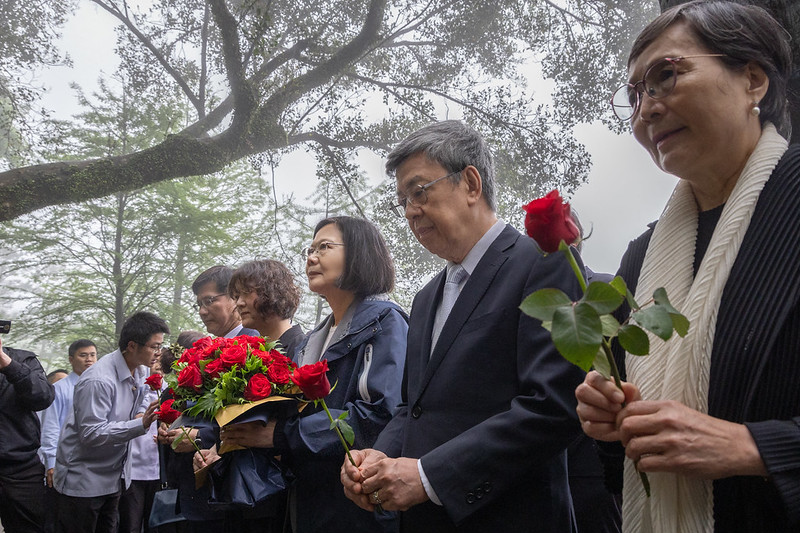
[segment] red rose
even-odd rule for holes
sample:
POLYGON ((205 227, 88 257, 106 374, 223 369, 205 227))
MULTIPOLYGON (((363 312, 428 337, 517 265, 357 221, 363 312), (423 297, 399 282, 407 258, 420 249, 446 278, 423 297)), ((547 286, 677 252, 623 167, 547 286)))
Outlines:
POLYGON ((261 359, 264 365, 268 365, 272 362, 272 358, 270 354, 260 349, 254 348, 251 347, 252 351, 251 351, 250 355, 255 356, 261 359))
POLYGON ((195 364, 190 364, 180 371, 177 377, 178 381, 178 386, 184 388, 193 390, 198 393, 202 387, 202 376, 199 367, 195 364))
POLYGON ((213 360, 209 362, 204 366, 203 371, 208 374, 212 378, 218 378, 220 374, 226 370, 224 362, 221 358, 213 360))
POLYGON ((267 374, 270 380, 274 383, 282 385, 289 384, 291 381, 290 369, 288 365, 282 362, 277 361, 273 361, 267 369, 267 374))
POLYGON ((161 374, 156 373, 151 375, 145 380, 145 384, 149 386, 151 390, 156 391, 160 391, 162 387, 162 378, 161 374))
POLYGON ((195 347, 190 349, 185 350, 181 356, 177 361, 177 363, 185 363, 194 364, 198 362, 201 358, 203 354, 202 350, 195 347))
POLYGON ((199 339, 193 343, 192 348, 202 351, 204 350, 213 343, 214 339, 210 337, 205 337, 199 339))
POLYGON ((231 343, 233 339, 218 337, 219 338, 212 339, 211 342, 206 345, 203 350, 204 357, 209 357, 213 355, 217 352, 226 348, 231 343))
POLYGON ((168 424, 172 424, 181 414, 181 412, 172 408, 173 403, 175 399, 170 399, 163 402, 159 407, 161 407, 154 413, 157 415, 158 419, 168 424))
POLYGON ((557 190, 553 190, 544 197, 534 200, 522 208, 526 211, 525 226, 527 234, 536 241, 540 248, 545 252, 550 253, 558 250, 559 244, 562 240, 568 245, 573 243, 581 235, 572 217, 569 203, 564 202, 557 190))
POLYGON ((272 389, 272 385, 269 379, 263 374, 255 374, 250 379, 244 390, 243 397, 249 401, 257 401, 270 396, 272 389))
POLYGON ((302 366, 296 369, 292 376, 292 381, 300 388, 308 400, 317 400, 323 398, 329 394, 331 387, 326 374, 328 370, 327 360, 323 360, 316 363, 302 366))
POLYGON ((228 369, 229 368, 238 364, 241 368, 245 364, 247 356, 246 345, 231 345, 224 348, 220 356, 220 358, 228 369))
POLYGON ((260 337, 250 336, 245 335, 241 335, 236 338, 241 343, 250 345, 252 349, 260 349, 265 342, 264 338, 260 337))

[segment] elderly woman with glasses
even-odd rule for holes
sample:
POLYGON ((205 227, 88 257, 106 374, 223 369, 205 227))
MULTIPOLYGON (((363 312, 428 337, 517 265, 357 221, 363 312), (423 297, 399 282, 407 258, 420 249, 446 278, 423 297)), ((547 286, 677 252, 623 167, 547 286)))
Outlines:
POLYGON ((762 8, 717 1, 696 1, 670 8, 645 28, 635 41, 628 62, 629 81, 615 93, 612 102, 616 115, 631 122, 634 135, 661 169, 681 178, 660 219, 630 245, 619 270, 640 303, 647 301, 658 287, 665 287, 673 304, 692 321, 688 336, 665 343, 652 339, 650 357, 638 357, 617 353, 627 379, 622 391, 593 371, 575 391, 584 432, 601 441, 621 441, 623 448, 605 444, 610 466, 621 468, 624 453, 623 500, 623 530, 657 532, 769 532, 800 531, 800 245, 800 148, 786 143, 789 128, 786 91, 792 60, 785 30, 762 8), (635 468, 648 474, 653 496, 647 499, 635 468))

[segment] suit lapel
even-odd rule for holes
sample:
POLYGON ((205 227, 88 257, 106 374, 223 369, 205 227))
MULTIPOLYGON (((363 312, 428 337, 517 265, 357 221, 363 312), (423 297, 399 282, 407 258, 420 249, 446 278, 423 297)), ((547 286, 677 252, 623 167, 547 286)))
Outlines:
POLYGON ((418 397, 422 396, 425 390, 465 324, 471 316, 493 283, 500 268, 508 258, 507 250, 511 247, 520 235, 516 230, 507 226, 489 247, 472 274, 468 279, 443 327, 437 343, 432 354, 430 348, 433 323, 437 307, 441 299, 444 281, 444 272, 441 273, 436 295, 429 304, 426 315, 429 319, 426 325, 426 335, 421 356, 430 355, 424 374, 418 397))

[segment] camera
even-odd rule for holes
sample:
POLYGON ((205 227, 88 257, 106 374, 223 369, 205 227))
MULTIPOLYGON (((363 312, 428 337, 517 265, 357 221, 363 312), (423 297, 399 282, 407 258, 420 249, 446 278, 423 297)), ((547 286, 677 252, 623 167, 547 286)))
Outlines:
POLYGON ((0 334, 5 334, 9 333, 11 326, 11 321, 5 320, 0 320, 0 334))

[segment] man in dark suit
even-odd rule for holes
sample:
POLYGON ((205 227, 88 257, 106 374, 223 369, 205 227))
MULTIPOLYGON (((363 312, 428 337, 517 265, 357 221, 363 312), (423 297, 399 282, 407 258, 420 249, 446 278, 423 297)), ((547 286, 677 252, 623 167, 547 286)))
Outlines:
POLYGON ((574 392, 584 373, 560 357, 540 323, 520 313, 519 305, 525 297, 539 288, 558 287, 576 300, 581 289, 562 253, 543 256, 533 241, 498 219, 495 213, 493 160, 485 142, 477 132, 459 121, 446 121, 428 126, 406 138, 389 156, 386 169, 397 181, 398 204, 395 211, 405 216, 415 236, 425 248, 448 261, 448 267, 418 293, 413 304, 409 328, 402 408, 381 434, 374 449, 354 451, 358 469, 345 462, 341 477, 348 497, 365 509, 400 510, 403 532, 571 532, 574 527, 566 464, 566 447, 578 434, 574 392))

